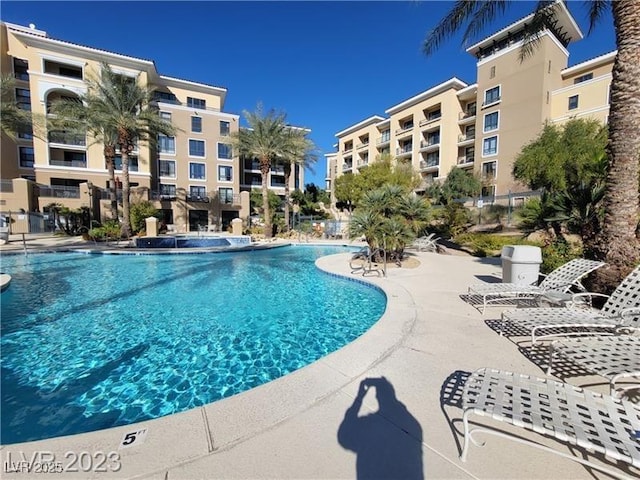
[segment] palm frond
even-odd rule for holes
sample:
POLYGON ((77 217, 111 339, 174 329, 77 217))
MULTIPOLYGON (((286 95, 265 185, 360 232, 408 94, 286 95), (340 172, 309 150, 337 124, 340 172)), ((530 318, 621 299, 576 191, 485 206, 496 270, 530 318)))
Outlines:
POLYGON ((423 43, 423 51, 426 55, 430 55, 434 53, 446 39, 456 33, 461 27, 471 16, 478 6, 479 3, 472 0, 458 0, 446 16, 428 33, 426 38, 423 43))
POLYGON ((605 13, 611 2, 610 0, 592 0, 584 2, 588 9, 589 23, 589 27, 588 34, 591 34, 595 28, 596 24, 602 19, 605 13))
POLYGON ((488 0, 490 1, 474 2, 476 5, 475 12, 470 16, 468 25, 463 34, 462 41, 464 46, 469 43, 485 30, 486 26, 494 20, 499 15, 503 14, 507 7, 508 1, 504 0, 488 0))

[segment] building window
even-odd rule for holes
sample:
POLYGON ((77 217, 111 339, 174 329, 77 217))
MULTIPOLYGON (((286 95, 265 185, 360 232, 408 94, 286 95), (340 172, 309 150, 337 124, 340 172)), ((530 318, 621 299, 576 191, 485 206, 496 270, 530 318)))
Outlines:
POLYGON ((500 112, 494 112, 484 116, 484 132, 487 132, 492 131, 498 129, 499 113, 500 112))
POLYGON ((31 99, 30 90, 21 88, 16 88, 15 91, 17 107, 23 110, 31 111, 31 99))
POLYGON ((501 98, 500 90, 500 86, 497 86, 485 91, 484 105, 486 105, 498 102, 501 98))
MULTIPOLYGON (((135 172, 139 171, 139 165, 137 156, 133 156, 129 155, 129 170, 135 172)), ((117 154, 114 158, 114 166, 115 170, 122 170, 122 156, 117 154)))
POLYGON ((427 116, 427 120, 429 121, 433 121, 438 119, 442 117, 441 110, 439 109, 436 110, 428 112, 427 116))
POLYGON ((224 166, 220 165, 219 167, 218 165, 218 181, 224 181, 228 182, 232 181, 232 167, 230 166, 224 166))
POLYGON ((232 148, 230 144, 220 143, 218 143, 218 158, 221 159, 232 159, 232 148))
POLYGON ((19 166, 22 168, 33 168, 35 159, 34 151, 34 147, 19 147, 19 166))
POLYGON ((189 139, 189 156, 196 157, 205 157, 205 141, 189 139))
POLYGON ((33 140, 33 131, 31 127, 25 127, 18 131, 17 135, 19 139, 28 140, 33 140))
POLYGON ((176 197, 176 185, 166 184, 160 184, 159 187, 160 198, 163 199, 175 199, 176 197))
POLYGON ((169 177, 176 178, 176 162, 173 160, 159 160, 159 175, 163 177, 169 177))
POLYGON ((187 97, 187 105, 189 108, 206 109, 206 101, 203 99, 195 98, 191 97, 187 97))
POLYGON ((174 103, 178 103, 177 98, 173 93, 160 91, 155 91, 153 95, 154 96, 154 100, 162 102, 174 103))
POLYGON ((202 199, 207 197, 206 187, 204 186, 190 186, 190 188, 189 193, 191 197, 196 197, 202 199))
POLYGON ((482 187, 481 194, 482 197, 487 197, 491 198, 495 197, 495 192, 496 188, 495 185, 488 185, 482 187))
POLYGON ((427 154, 426 157, 426 165, 427 167, 431 167, 438 166, 439 164, 439 152, 435 151, 437 152, 432 152, 427 154))
POLYGON ((578 77, 574 79, 574 84, 582 83, 583 82, 593 79, 593 73, 591 72, 586 74, 585 74, 578 77))
POLYGON ((226 188, 223 187, 219 188, 219 195, 220 203, 223 204, 232 204, 233 202, 233 189, 231 188, 226 188))
POLYGON ((490 69, 490 77, 492 80, 495 76, 496 72, 496 68, 497 67, 493 66, 490 69))
POLYGON ((202 131, 202 117, 196 116, 192 116, 191 119, 191 131, 197 133, 201 133, 202 131))
POLYGON ((220 135, 222 136, 226 136, 230 135, 230 122, 226 121, 221 121, 219 122, 220 130, 220 135))
POLYGON ((160 113, 160 118, 168 122, 171 122, 172 116, 170 112, 166 112, 162 111, 160 113))
POLYGON ((382 132, 382 136, 380 138, 380 143, 385 143, 390 141, 390 130, 386 130, 382 132))
POLYGON ((578 107, 579 99, 579 95, 575 95, 568 98, 568 109, 570 110, 577 109, 578 107))
POLYGON ((205 164, 201 163, 193 163, 189 162, 189 178, 195 180, 206 180, 205 168, 205 164))
POLYGON ((27 81, 29 80, 28 67, 28 62, 25 60, 17 58, 13 58, 14 71, 15 79, 27 81))
POLYGON ((483 141, 483 156, 488 156, 497 154, 498 136, 492 136, 494 137, 485 138, 483 141))
POLYGON ((432 145, 436 145, 440 143, 440 130, 438 129, 437 131, 428 133, 427 138, 427 145, 431 146, 432 145))
POLYGON ((158 135, 158 149, 159 153, 164 154, 175 154, 175 137, 170 137, 163 135, 158 135))
POLYGON ((481 176, 483 180, 490 180, 495 178, 496 176, 496 168, 497 164, 496 160, 491 162, 486 162, 482 164, 482 167, 481 176))

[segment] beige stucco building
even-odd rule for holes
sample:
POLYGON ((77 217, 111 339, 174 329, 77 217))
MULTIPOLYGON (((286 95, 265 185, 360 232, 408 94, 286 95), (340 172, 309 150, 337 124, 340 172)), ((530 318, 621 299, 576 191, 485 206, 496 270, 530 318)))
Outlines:
MULTIPOLYGON (((163 213, 163 220, 176 231, 181 232, 206 228, 210 230, 225 229, 236 216, 245 219, 250 215, 249 190, 260 185, 260 174, 250 160, 242 160, 231 150, 230 135, 239 129, 239 116, 224 111, 227 88, 161 75, 153 61, 119 54, 55 39, 35 28, 2 23, 0 29, 0 66, 3 74, 11 74, 16 78, 15 93, 19 106, 46 117, 51 101, 66 97, 76 98, 87 91, 87 79, 98 77, 103 61, 117 73, 134 78, 142 85, 154 90, 154 102, 162 116, 176 127, 175 137, 159 136, 156 148, 140 141, 131 158, 130 173, 133 202, 137 198, 151 200, 163 213)), ((15 141, 3 134, 0 161, 1 176, 0 209, 4 214, 17 211, 46 213, 47 204, 56 203, 72 208, 91 207, 94 218, 107 219, 109 214, 108 177, 101 143, 90 136, 71 135, 65 132, 48 131, 43 139, 23 131, 15 141)), ((277 194, 284 194, 284 174, 275 167, 268 183, 277 194)), ((304 171, 296 169, 290 183, 291 189, 301 185, 304 171)), ((116 157, 116 180, 121 182, 121 157, 116 157)))
POLYGON ((609 90, 615 51, 568 68, 570 42, 579 40, 584 36, 565 6, 560 2, 556 11, 557 22, 554 29, 541 31, 538 44, 533 54, 521 61, 520 56, 524 26, 532 17, 525 17, 466 49, 476 60, 476 82, 468 84, 454 77, 385 110, 386 116, 372 116, 338 132, 337 151, 329 156, 333 166, 327 170, 327 187, 331 189, 340 175, 358 172, 381 153, 388 152, 398 161, 410 162, 423 178, 418 194, 433 181, 443 181, 453 166, 472 170, 483 182, 482 195, 485 201, 517 196, 528 188, 512 179, 513 161, 524 145, 537 137, 546 122, 563 122, 574 117, 591 117, 606 123, 609 106, 609 90))

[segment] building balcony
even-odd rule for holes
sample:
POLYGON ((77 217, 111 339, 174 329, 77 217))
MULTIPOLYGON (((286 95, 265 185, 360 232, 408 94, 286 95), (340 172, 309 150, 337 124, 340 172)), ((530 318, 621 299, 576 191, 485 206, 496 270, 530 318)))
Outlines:
POLYGON ((57 132, 53 131, 48 133, 48 139, 49 143, 62 145, 67 146, 73 146, 86 147, 86 135, 77 134, 73 134, 65 132, 57 132))
POLYGON ((55 186, 39 186, 39 197, 65 198, 80 198, 80 188, 71 186, 55 186))
POLYGON ((440 144, 440 138, 435 139, 423 140, 420 143, 420 150, 421 152, 426 151, 431 151, 436 150, 439 148, 440 144))
POLYGON ((459 114, 459 118, 458 123, 461 124, 472 123, 472 121, 475 121, 476 115, 476 111, 474 108, 473 110, 466 112, 460 112, 459 114))
POLYGON ((424 119, 419 122, 419 126, 422 127, 433 124, 439 121, 442 117, 441 113, 440 115, 436 115, 430 118, 428 118, 424 119))
POLYGON ((471 133, 467 134, 459 135, 458 140, 458 145, 470 143, 468 144, 474 143, 475 139, 475 133, 471 133))
POLYGON ((349 152, 353 151, 353 146, 348 146, 350 147, 345 147, 342 151, 343 154, 349 153, 349 152))
POLYGON ((367 166, 369 164, 369 160, 367 159, 357 160, 357 166, 360 167, 367 166))
POLYGON ((410 126, 408 126, 401 128, 397 129, 395 132, 396 137, 401 138, 406 137, 412 135, 414 126, 412 123, 410 126))
POLYGON ((82 168, 87 169, 87 164, 86 160, 66 160, 50 159, 49 164, 51 166, 55 166, 69 168, 82 168))
POLYGON ((351 171, 353 168, 353 164, 348 164, 344 163, 342 167, 342 171, 345 172, 351 171))
POLYGON ((204 195, 186 195, 186 200, 187 202, 200 203, 208 203, 210 202, 210 198, 208 196, 204 195))
POLYGON ((420 161, 420 170, 423 171, 433 171, 438 169, 439 167, 439 159, 437 160, 424 160, 420 161))
POLYGON ((457 158, 457 165, 460 166, 469 166, 473 165, 474 161, 474 156, 462 156, 457 158))
POLYGON ((222 205, 236 206, 240 206, 241 204, 240 194, 233 194, 231 195, 223 195, 218 197, 219 203, 222 205))
POLYGON ((405 157, 409 157, 411 156, 413 151, 413 146, 411 145, 407 145, 409 146, 401 147, 396 149, 396 156, 399 158, 405 157))
POLYGON ((356 149, 359 150, 369 146, 369 145, 368 141, 367 143, 361 143, 356 146, 356 149))
POLYGON ((390 143, 390 136, 386 135, 388 136, 382 136, 377 139, 376 144, 379 147, 386 145, 390 143))

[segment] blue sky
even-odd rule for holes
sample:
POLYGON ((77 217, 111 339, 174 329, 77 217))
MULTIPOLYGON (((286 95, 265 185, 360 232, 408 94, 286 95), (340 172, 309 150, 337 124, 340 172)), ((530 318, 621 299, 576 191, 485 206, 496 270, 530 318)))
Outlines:
MULTIPOLYGON (((24 25, 31 23, 55 38, 153 60, 161 74, 183 78, 228 88, 225 111, 238 114, 256 107, 257 103, 286 112, 288 122, 312 129, 311 137, 323 154, 334 151, 335 133, 374 114, 384 115, 384 110, 453 76, 472 84, 475 80, 475 59, 465 52, 459 37, 452 37, 434 56, 426 57, 421 53, 421 43, 426 34, 451 7, 453 2, 420 1, 264 2, 171 2, 167 1, 121 2, 15 2, 2 0, 2 21, 24 25)), ((612 18, 607 15, 591 35, 569 47, 571 65, 616 49, 612 18)), ((529 13, 536 2, 515 1, 504 16, 487 29, 487 34, 529 13)), ((589 30, 584 1, 570 1, 569 7, 584 33, 589 30)), ((313 172, 307 171, 305 181, 324 187, 325 165, 322 155, 313 172)))

